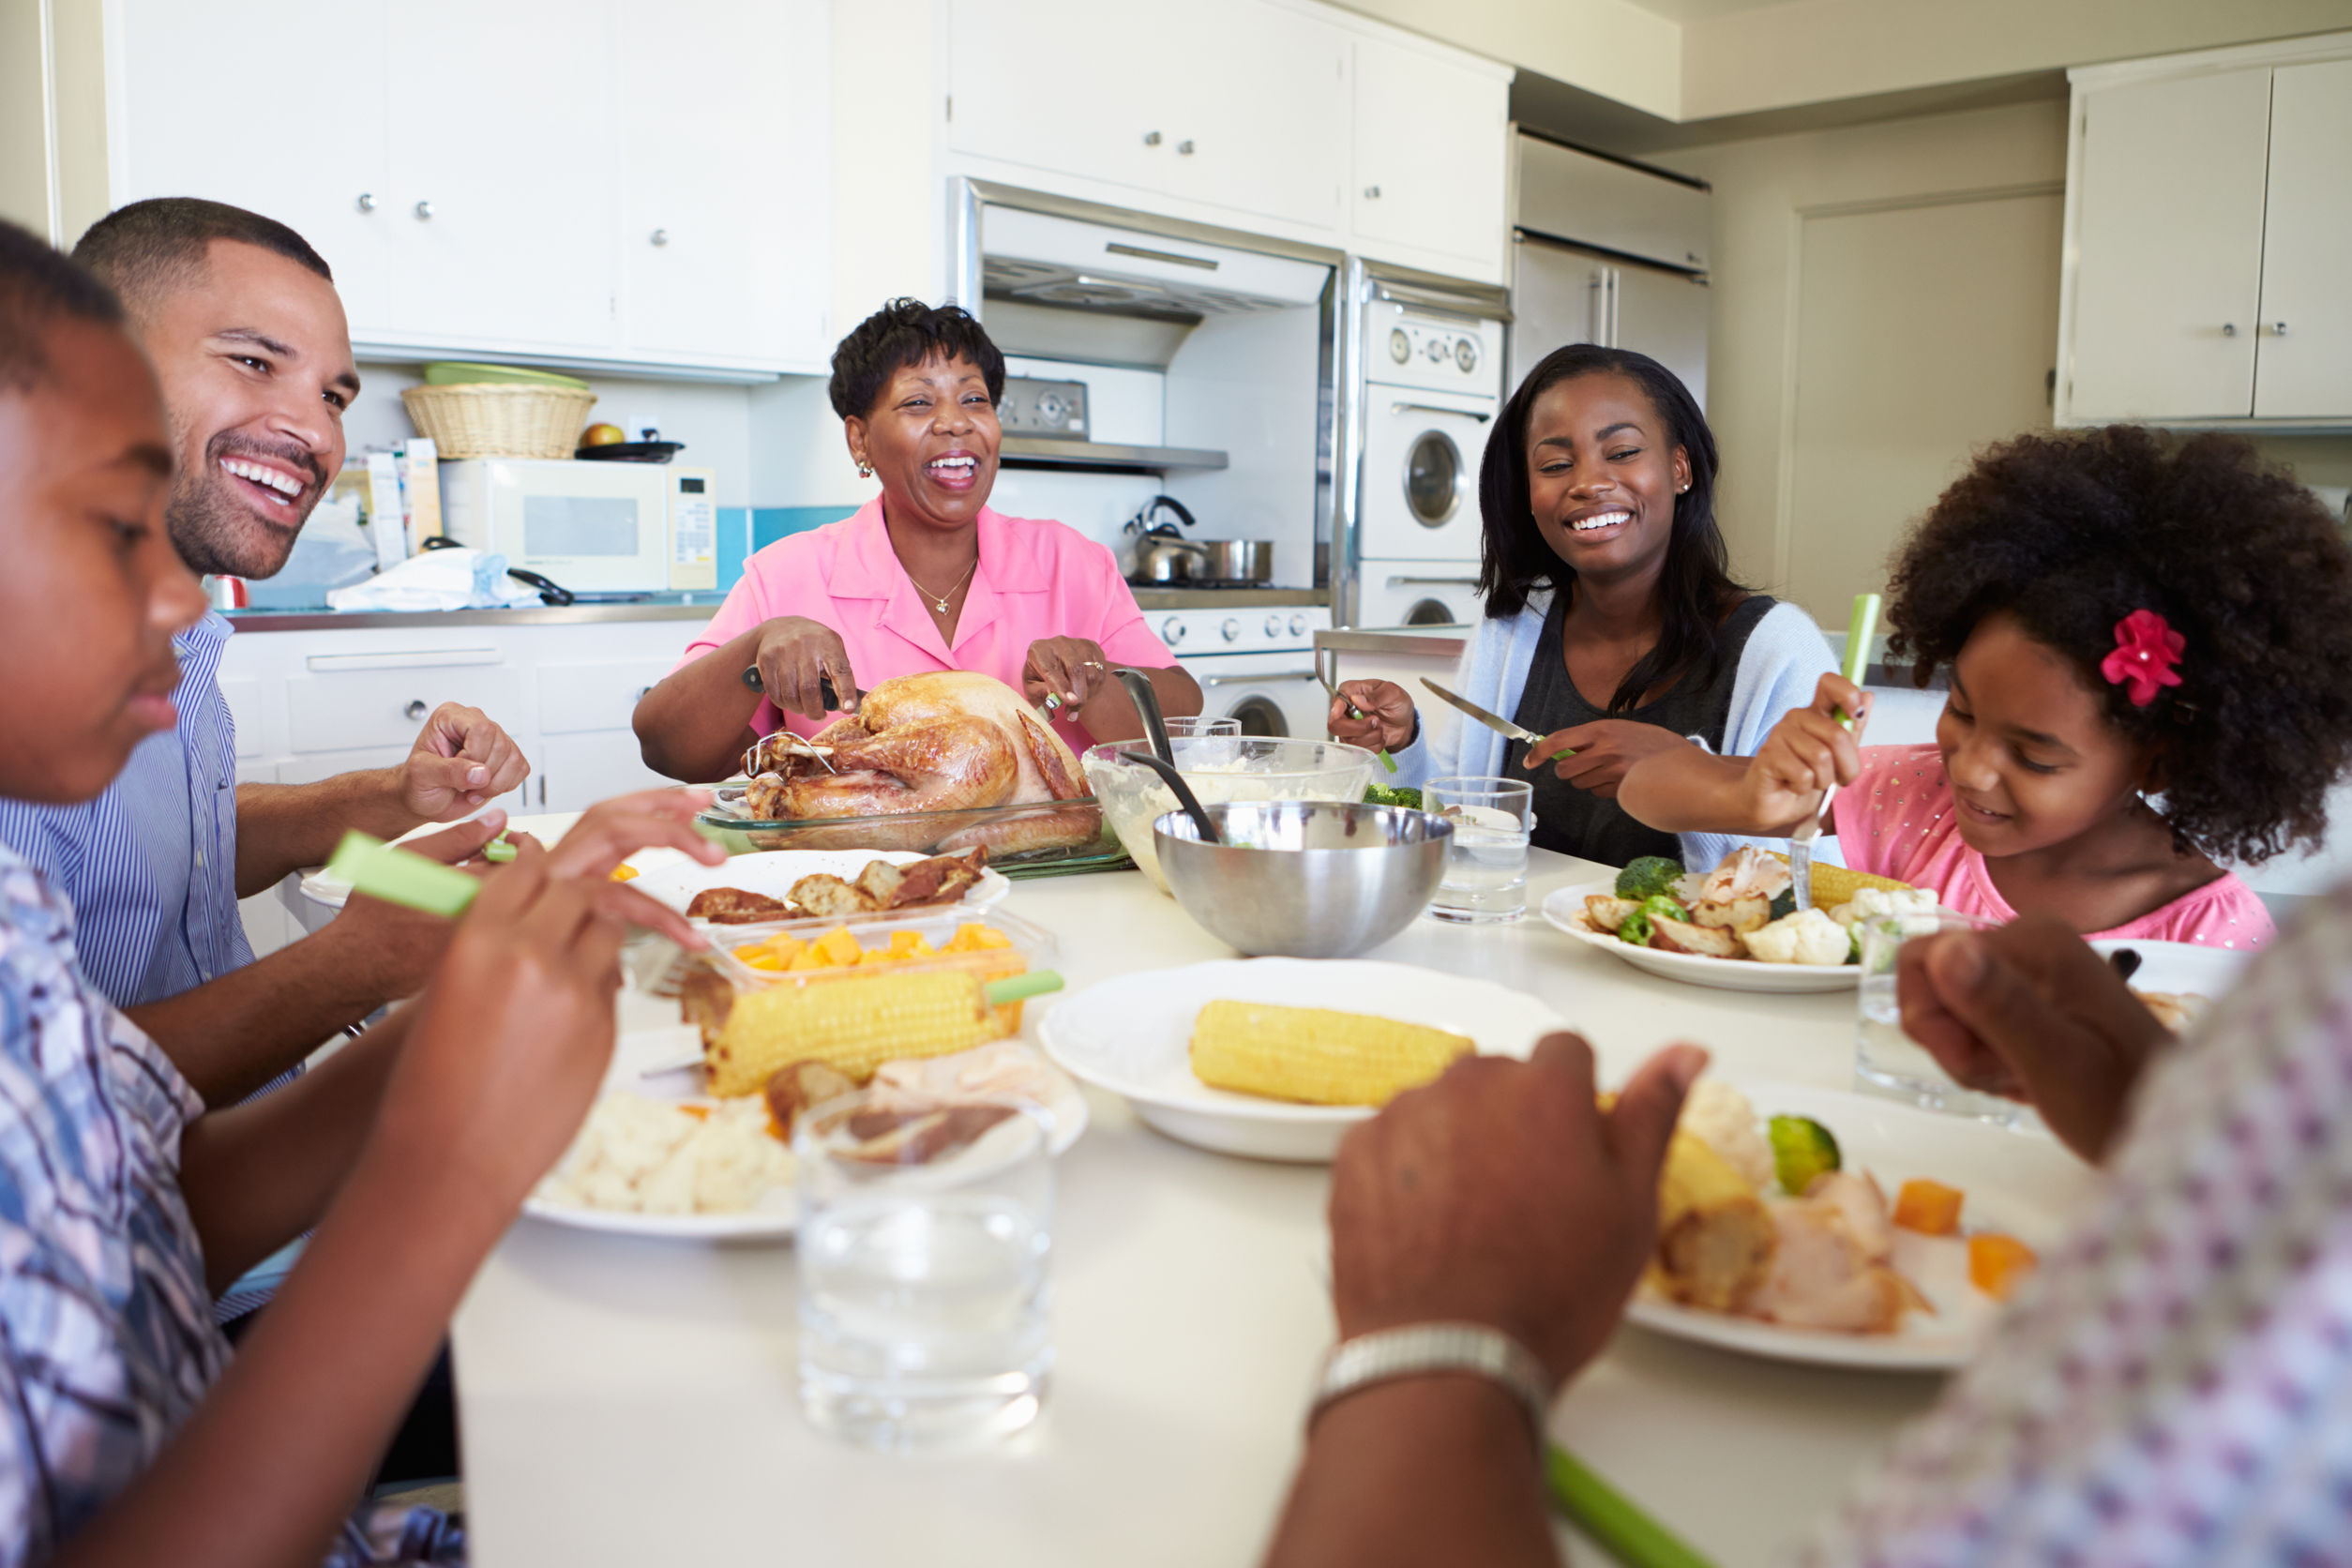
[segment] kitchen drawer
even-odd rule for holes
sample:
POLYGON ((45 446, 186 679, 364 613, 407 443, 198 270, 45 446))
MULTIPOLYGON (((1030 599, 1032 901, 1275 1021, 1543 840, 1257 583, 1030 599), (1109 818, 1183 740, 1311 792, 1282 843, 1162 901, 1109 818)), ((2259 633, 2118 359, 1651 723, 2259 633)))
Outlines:
POLYGON ((290 748, 298 753, 413 745, 426 716, 444 701, 455 701, 478 708, 513 733, 528 729, 526 686, 521 671, 497 662, 494 652, 476 664, 447 662, 458 655, 437 655, 445 662, 383 666, 405 656, 391 655, 371 662, 367 656, 352 656, 352 665, 321 667, 330 656, 317 656, 309 660, 312 672, 287 681, 290 748))
POLYGON ((675 660, 644 660, 543 666, 538 671, 539 733, 550 734, 630 730, 636 704, 674 666, 675 660))

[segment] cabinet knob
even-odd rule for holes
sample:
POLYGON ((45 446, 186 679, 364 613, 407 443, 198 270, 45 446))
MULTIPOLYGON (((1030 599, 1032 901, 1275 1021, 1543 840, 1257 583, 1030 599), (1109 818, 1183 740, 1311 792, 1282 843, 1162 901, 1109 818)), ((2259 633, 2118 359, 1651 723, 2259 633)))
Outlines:
POLYGON ((404 707, 402 711, 405 717, 412 722, 421 722, 427 716, 430 711, 428 704, 423 700, 412 700, 404 707))
POLYGON ((1378 185, 1372 185, 1364 188, 1364 194, 1367 200, 1379 200, 1382 192, 1378 185))
POLYGON ((365 213, 371 213, 377 207, 377 200, 370 192, 362 192, 357 196, 355 204, 358 211, 365 213))
POLYGON ((415 216, 420 220, 428 220, 432 218, 434 210, 430 200, 420 200, 414 205, 415 216))
POLYGON ((2287 328, 2287 324, 2283 321, 2277 321, 2272 324, 2271 329, 2273 336, 2282 337, 2286 336, 2287 328))
POLYGON ((2237 329, 2234 323, 2224 323, 2221 328, 2222 335, 2227 338, 2234 338, 2237 334, 2237 329))
POLYGON ((1146 133, 1143 138, 1143 143, 1147 146, 1155 146, 1160 145, 1163 140, 1162 133, 1155 129, 1146 133))
POLYGON ((1193 140, 1187 139, 1177 143, 1177 151, 1180 155, 1186 156, 1192 155, 1196 149, 1193 140))
POLYGON ((656 247, 666 247, 669 242, 669 235, 666 229, 658 228, 652 232, 650 238, 651 244, 656 247))

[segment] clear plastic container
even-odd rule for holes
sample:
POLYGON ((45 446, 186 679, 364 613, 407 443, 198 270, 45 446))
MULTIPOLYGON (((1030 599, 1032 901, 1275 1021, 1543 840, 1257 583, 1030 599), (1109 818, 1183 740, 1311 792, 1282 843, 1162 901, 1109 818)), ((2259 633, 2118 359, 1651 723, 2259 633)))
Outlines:
MULTIPOLYGON (((1292 738, 1215 735, 1170 739, 1175 767, 1205 806, 1238 801, 1361 801, 1380 764, 1374 752, 1342 742, 1292 738)), ((1153 844, 1152 823, 1161 815, 1180 808, 1173 792, 1150 768, 1122 760, 1119 753, 1145 748, 1138 741, 1099 745, 1086 750, 1082 761, 1106 822, 1138 867, 1164 893, 1169 892, 1153 844)))

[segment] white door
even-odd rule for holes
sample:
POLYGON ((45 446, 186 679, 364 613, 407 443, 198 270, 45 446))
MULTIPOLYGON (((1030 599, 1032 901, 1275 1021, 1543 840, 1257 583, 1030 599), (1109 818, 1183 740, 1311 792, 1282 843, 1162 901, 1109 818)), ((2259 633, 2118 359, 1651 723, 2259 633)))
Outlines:
MULTIPOLYGON (((1171 39, 1183 37, 1184 27, 1143 8, 1085 0, 955 0, 951 16, 948 143, 954 151, 1131 187, 1153 188, 1168 179, 1175 138, 1163 121, 1171 39)), ((916 113, 913 105, 877 106, 874 113, 916 113)), ((919 80, 922 62, 910 62, 910 71, 919 80)))
POLYGON ((399 105, 390 121, 394 197, 388 228, 394 236, 393 316, 401 332, 446 343, 553 352, 611 349, 618 340, 614 235, 617 215, 612 6, 593 0, 397 0, 389 31, 370 44, 367 58, 386 60, 399 105))
POLYGON ((825 359, 824 304, 830 294, 825 215, 830 206, 828 7, 821 0, 671 0, 656 26, 628 29, 618 53, 618 127, 610 134, 623 168, 625 193, 621 232, 623 338, 627 348, 646 354, 813 369, 825 359))
POLYGON ((1500 267, 1506 223, 1508 83, 1413 50, 1373 39, 1356 40, 1350 225, 1361 250, 1380 257, 1395 247, 1460 258, 1488 277, 1500 267))
POLYGON ((1257 0, 1189 0, 1182 25, 1158 40, 1154 53, 1182 69, 1183 96, 1169 112, 1168 134, 1172 143, 1165 188, 1173 196, 1339 233, 1345 214, 1341 194, 1348 169, 1347 38, 1327 23, 1257 0))
POLYGON ((2352 59, 2278 68, 2273 74, 2268 193, 2254 414, 2267 417, 2352 416, 2352 59))
POLYGON ((2269 133, 2270 68, 2263 67, 2103 88, 2085 94, 2072 342, 2070 415, 2085 420, 2242 417, 2252 413, 2262 252, 2265 169, 2269 133))
POLYGON ((123 185, 111 192, 114 205, 156 196, 201 196, 258 211, 295 229, 328 264, 355 335, 381 325, 387 317, 386 79, 380 53, 388 20, 386 0, 120 0, 121 90, 115 105, 123 185))

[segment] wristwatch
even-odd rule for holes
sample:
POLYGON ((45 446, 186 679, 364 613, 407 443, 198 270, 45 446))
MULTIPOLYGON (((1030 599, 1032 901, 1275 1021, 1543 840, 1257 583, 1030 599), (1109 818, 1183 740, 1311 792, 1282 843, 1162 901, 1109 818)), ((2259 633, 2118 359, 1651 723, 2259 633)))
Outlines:
POLYGON ((1477 1323, 1442 1321, 1404 1326, 1365 1334, 1339 1343, 1325 1356, 1307 1419, 1309 1427, 1328 1406, 1363 1388, 1395 1379, 1442 1373, 1480 1375, 1502 1385, 1521 1405, 1539 1452, 1545 1442, 1552 1383, 1540 1359, 1513 1337, 1492 1327, 1477 1323))

